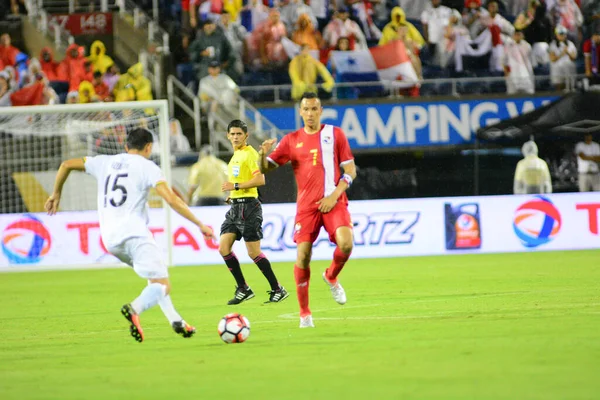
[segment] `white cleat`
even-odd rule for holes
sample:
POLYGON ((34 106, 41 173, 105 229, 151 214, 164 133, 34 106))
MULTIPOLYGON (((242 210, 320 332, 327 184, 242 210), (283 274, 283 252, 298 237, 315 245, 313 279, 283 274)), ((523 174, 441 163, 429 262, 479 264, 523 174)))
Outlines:
POLYGON ((334 299, 338 304, 343 305, 345 304, 347 300, 346 296, 345 291, 342 286, 339 282, 339 280, 338 279, 337 283, 333 284, 327 279, 326 274, 327 273, 323 272, 323 279, 327 284, 330 288, 332 295, 334 299))
POLYGON ((312 315, 306 315, 308 316, 300 317, 300 323, 299 327, 302 328, 313 328, 315 327, 313 322, 312 315))

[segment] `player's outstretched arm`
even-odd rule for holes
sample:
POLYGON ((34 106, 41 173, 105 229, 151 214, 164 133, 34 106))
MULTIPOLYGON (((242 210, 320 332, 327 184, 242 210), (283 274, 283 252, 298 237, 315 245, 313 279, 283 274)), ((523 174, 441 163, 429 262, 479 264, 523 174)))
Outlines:
POLYGON ((260 171, 264 174, 273 170, 279 166, 268 161, 267 156, 275 144, 278 139, 268 139, 263 142, 260 149, 259 154, 259 165, 260 171))
POLYGON ((172 208, 179 214, 199 227, 204 236, 208 238, 216 239, 212 228, 205 225, 199 220, 195 216, 185 202, 178 196, 175 193, 166 182, 159 182, 156 187, 156 190, 159 196, 163 198, 169 205, 172 208))
POLYGON ((58 210, 63 187, 71 171, 75 170, 80 171, 85 171, 85 163, 84 158, 77 158, 71 159, 62 162, 55 179, 54 188, 52 195, 47 200, 45 204, 45 208, 49 216, 50 215, 54 215, 58 210))

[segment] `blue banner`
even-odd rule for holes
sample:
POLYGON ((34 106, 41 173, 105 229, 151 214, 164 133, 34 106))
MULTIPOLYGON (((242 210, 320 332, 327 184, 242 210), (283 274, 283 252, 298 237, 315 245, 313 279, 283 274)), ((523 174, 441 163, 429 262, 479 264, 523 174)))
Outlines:
MULTIPOLYGON (((349 140, 351 147, 356 149, 422 146, 456 145, 474 143, 476 129, 529 112, 558 98, 557 96, 541 97, 502 99, 440 101, 396 103, 326 106, 323 111, 322 122, 339 126, 343 129, 349 140)), ((294 108, 263 108, 259 111, 278 127, 286 132, 298 129, 301 120, 294 108)))

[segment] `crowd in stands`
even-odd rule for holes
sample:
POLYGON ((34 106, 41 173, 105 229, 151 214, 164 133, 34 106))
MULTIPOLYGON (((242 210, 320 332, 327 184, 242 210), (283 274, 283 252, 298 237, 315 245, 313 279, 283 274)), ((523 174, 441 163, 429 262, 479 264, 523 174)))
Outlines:
MULTIPOLYGON (((597 46, 600 42, 600 0, 335 0, 181 0, 172 9, 181 33, 176 56, 178 76, 184 83, 199 82, 208 74, 208 65, 217 61, 221 66, 221 73, 229 76, 238 86, 292 83, 292 99, 305 90, 317 90, 315 84, 321 81, 326 92, 336 83, 351 82, 354 77, 337 67, 333 61, 332 52, 355 52, 400 41, 403 45, 390 47, 385 51, 401 52, 397 58, 408 64, 399 70, 395 80, 411 82, 416 75, 418 81, 429 78, 506 76, 505 90, 509 93, 531 93, 536 90, 535 75, 551 76, 552 88, 563 89, 572 75, 585 72, 592 84, 597 82, 599 60, 597 46)), ((338 97, 353 98, 360 94, 355 87, 338 90, 338 97)), ((410 95, 419 95, 417 82, 417 90, 406 91, 410 95)))
POLYGON ((106 46, 98 39, 91 44, 87 57, 85 47, 74 43, 67 48, 61 61, 57 61, 51 49, 47 47, 43 48, 38 57, 30 57, 11 44, 11 37, 3 33, 0 39, 0 106, 25 105, 64 104, 99 102, 149 100, 153 98, 151 83, 144 75, 142 65, 138 63, 130 67, 125 74, 121 74, 118 66, 106 52, 106 46))

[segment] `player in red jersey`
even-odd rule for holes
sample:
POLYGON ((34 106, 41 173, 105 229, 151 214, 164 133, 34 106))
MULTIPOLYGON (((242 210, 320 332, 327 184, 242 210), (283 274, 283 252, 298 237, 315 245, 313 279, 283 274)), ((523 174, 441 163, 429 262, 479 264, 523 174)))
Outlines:
POLYGON ((304 127, 285 136, 270 155, 266 156, 275 144, 276 139, 267 140, 262 144, 260 152, 261 172, 265 173, 291 161, 298 188, 297 205, 294 234, 294 240, 297 245, 297 261, 294 269, 300 313, 300 327, 314 327, 310 310, 308 293, 310 276, 310 263, 313 244, 323 226, 329 234, 329 239, 336 244, 332 264, 323 274, 323 279, 329 286, 335 301, 344 305, 346 301, 345 291, 337 279, 340 272, 350 256, 353 246, 352 222, 348 208, 348 201, 345 191, 352 183, 356 176, 356 168, 347 138, 340 128, 329 125, 321 124, 322 104, 315 93, 306 93, 301 97, 300 114, 304 122, 304 127), (340 167, 344 170, 341 174, 340 167))

